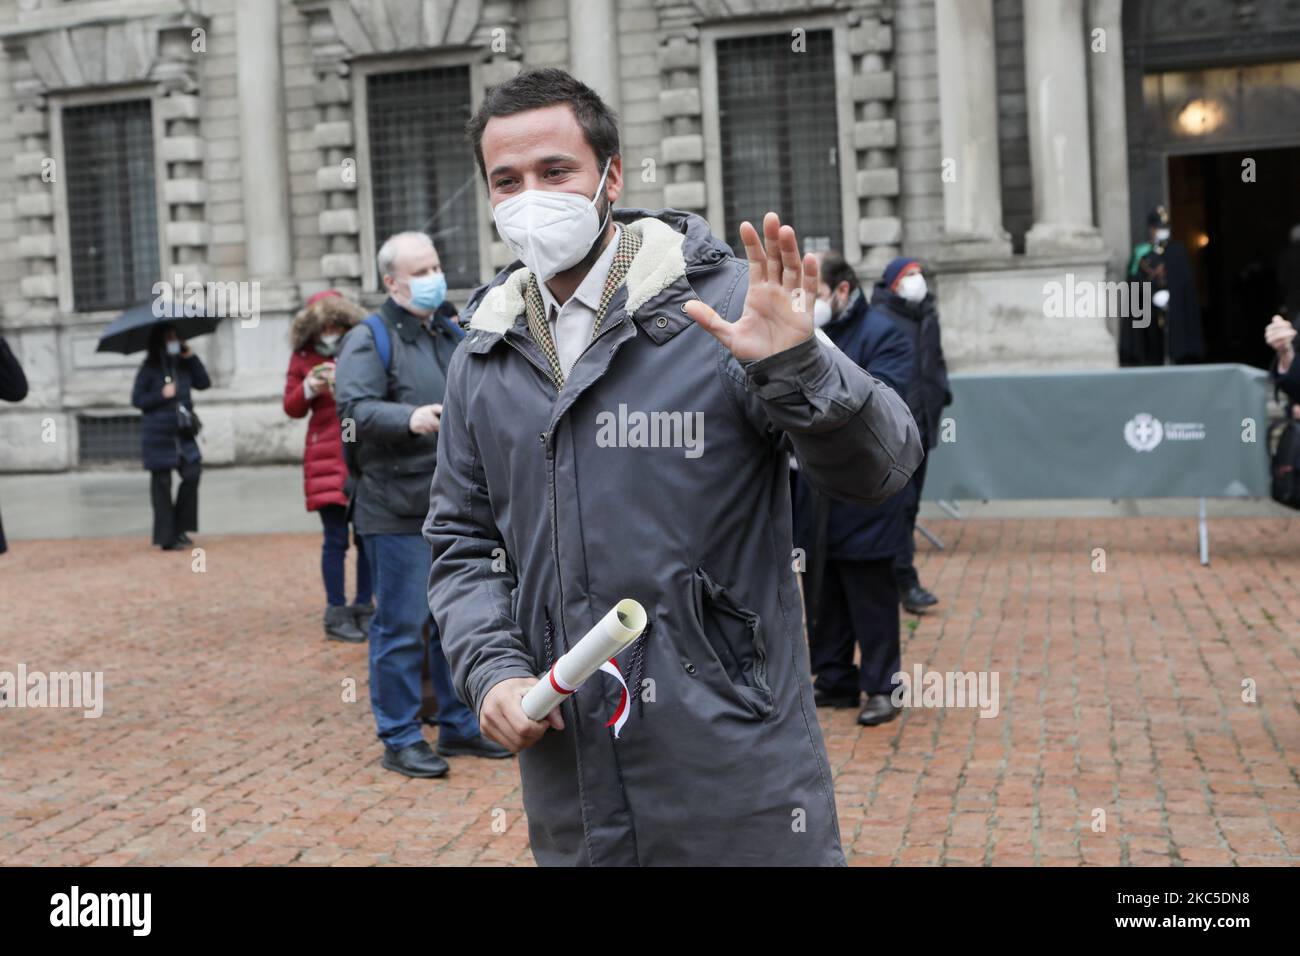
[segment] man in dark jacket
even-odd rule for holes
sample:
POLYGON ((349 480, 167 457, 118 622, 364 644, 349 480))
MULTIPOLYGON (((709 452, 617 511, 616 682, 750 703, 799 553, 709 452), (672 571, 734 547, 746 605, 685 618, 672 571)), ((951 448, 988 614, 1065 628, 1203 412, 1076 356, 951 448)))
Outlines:
POLYGON ((748 263, 737 259, 698 216, 674 210, 613 209, 623 185, 618 129, 611 111, 592 90, 559 69, 526 71, 489 90, 469 127, 498 231, 519 259, 470 299, 468 336, 452 360, 426 534, 435 554, 428 593, 458 685, 490 736, 518 751, 531 848, 543 865, 842 865, 831 773, 813 705, 790 536, 789 447, 812 482, 830 494, 874 504, 901 490, 920 458, 919 436, 902 399, 813 332, 816 261, 799 255, 795 231, 768 212, 761 237, 748 221, 739 226, 748 263), (648 613, 645 631, 615 658, 616 674, 597 673, 540 722, 526 716, 521 699, 552 664, 623 598, 637 599, 648 613))
POLYGON ((929 291, 919 262, 899 256, 889 263, 871 293, 871 310, 883 314, 906 334, 913 347, 914 364, 905 398, 916 421, 927 456, 914 473, 905 492, 905 511, 908 529, 905 542, 894 563, 895 578, 902 604, 911 613, 921 613, 938 602, 937 597, 921 585, 914 564, 915 545, 914 532, 920 504, 929 452, 937 444, 942 409, 952 402, 935 298, 929 291))
POLYGON ((445 297, 446 281, 433 243, 422 233, 400 233, 385 241, 378 254, 378 268, 389 295, 376 317, 382 332, 363 322, 347 332, 337 365, 335 392, 345 444, 355 442, 351 457, 359 473, 353 492, 353 521, 364 542, 377 606, 369 628, 370 693, 386 768, 413 777, 439 777, 449 772, 444 755, 507 756, 509 752, 481 736, 475 715, 457 698, 437 628, 430 616, 425 593, 431 552, 419 533, 428 509, 428 490, 435 469, 446 372, 461 335, 439 311, 445 297), (425 657, 438 703, 439 740, 436 754, 424 738, 419 714, 422 701, 422 673, 425 657))
MULTIPOLYGON (((795 498, 795 541, 807 554, 805 590, 815 700, 818 706, 858 707, 860 693, 866 696, 857 722, 872 727, 898 715, 891 698, 895 676, 900 670, 900 614, 893 564, 909 533, 906 491, 874 506, 831 500, 800 474, 795 498), (861 667, 854 665, 855 643, 861 654, 861 667)), ((913 389, 916 366, 914 345, 904 330, 880 311, 869 307, 851 267, 835 252, 822 256, 819 297, 830 305, 830 319, 822 331, 850 359, 903 397, 913 389)))

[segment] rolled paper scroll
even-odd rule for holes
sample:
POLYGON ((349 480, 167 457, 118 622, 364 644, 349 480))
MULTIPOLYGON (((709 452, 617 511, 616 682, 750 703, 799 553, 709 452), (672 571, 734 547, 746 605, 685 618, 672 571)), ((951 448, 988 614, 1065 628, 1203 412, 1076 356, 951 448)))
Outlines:
MULTIPOLYGON (((625 599, 618 602, 579 642, 557 660, 550 670, 522 699, 522 709, 530 719, 540 721, 598 670, 606 669, 616 654, 638 637, 646 627, 647 617, 643 606, 633 599, 625 599)), ((617 717, 621 716, 615 731, 616 735, 627 715, 626 687, 617 717)), ((614 666, 611 673, 618 674, 614 666)))

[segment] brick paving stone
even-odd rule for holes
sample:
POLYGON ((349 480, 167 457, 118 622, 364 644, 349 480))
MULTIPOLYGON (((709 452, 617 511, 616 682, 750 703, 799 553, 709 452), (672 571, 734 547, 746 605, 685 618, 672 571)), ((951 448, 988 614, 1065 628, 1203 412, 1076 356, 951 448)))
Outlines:
MULTIPOLYGON (((985 720, 973 709, 915 707, 878 729, 859 728, 851 711, 821 711, 847 855, 852 865, 1294 865, 1300 858, 1300 593, 1300 553, 1272 520, 1223 519, 1212 523, 1212 567, 1199 566, 1189 519, 1055 520, 932 522, 949 550, 917 555, 922 580, 942 598, 932 614, 904 617, 904 670, 998 672, 999 714, 985 720), (1105 548, 1108 571, 1092 572, 1094 548, 1105 548)), ((532 865, 515 761, 453 760, 449 777, 417 782, 383 771, 368 704, 366 649, 322 640, 318 539, 310 535, 199 537, 205 570, 187 553, 162 554, 136 539, 16 542, 1 562, 0 671, 103 671, 106 709, 98 720, 64 709, 0 709, 0 863, 75 865, 532 865)))

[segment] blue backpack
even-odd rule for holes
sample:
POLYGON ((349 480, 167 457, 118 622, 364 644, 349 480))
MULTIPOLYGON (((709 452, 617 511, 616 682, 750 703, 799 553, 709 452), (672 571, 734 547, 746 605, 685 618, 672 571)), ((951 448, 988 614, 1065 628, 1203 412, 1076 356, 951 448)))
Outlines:
MULTIPOLYGON (((391 370, 392 346, 388 328, 380 316, 376 313, 372 313, 363 320, 364 324, 371 330, 377 352, 386 371, 391 370)), ((459 323, 438 312, 433 317, 435 321, 439 321, 452 335, 458 341, 464 338, 465 334, 459 323)))

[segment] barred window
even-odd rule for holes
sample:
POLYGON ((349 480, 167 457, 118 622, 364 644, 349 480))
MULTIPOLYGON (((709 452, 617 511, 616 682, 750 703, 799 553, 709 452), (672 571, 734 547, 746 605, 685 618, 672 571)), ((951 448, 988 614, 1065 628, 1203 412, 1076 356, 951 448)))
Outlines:
POLYGON ((463 131, 471 113, 469 66, 461 66, 375 74, 366 78, 374 234, 376 250, 393 233, 412 230, 426 232, 435 243, 450 288, 469 288, 479 284, 478 238, 474 155, 463 131))
POLYGON ((140 414, 120 415, 103 415, 81 414, 77 416, 78 430, 79 458, 80 464, 117 463, 138 459, 141 447, 140 414))
POLYGON ((747 218, 761 231, 760 217, 771 208, 797 229, 804 251, 843 245, 832 31, 819 29, 805 34, 806 50, 794 51, 790 33, 717 40, 716 49, 721 157, 725 226, 734 249, 743 255, 738 226, 747 218))
POLYGON ((153 286, 160 276, 159 244, 155 181, 155 159, 150 101, 134 100, 63 108, 61 112, 74 311, 123 309, 149 300, 153 286))

